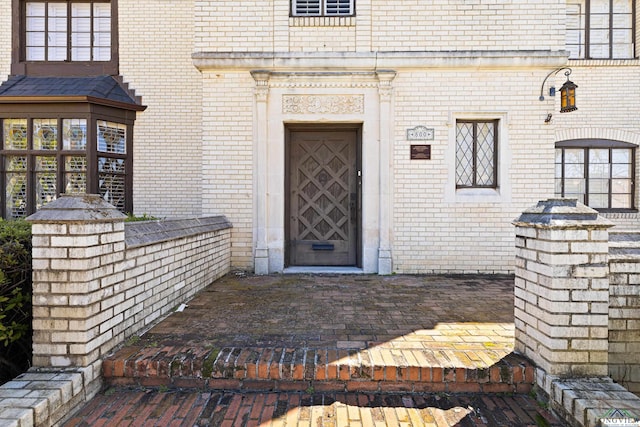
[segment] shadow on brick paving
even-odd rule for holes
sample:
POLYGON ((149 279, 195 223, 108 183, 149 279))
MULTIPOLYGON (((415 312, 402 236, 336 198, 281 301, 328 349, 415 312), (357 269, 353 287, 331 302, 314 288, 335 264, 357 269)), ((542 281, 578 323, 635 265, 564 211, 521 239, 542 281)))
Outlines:
MULTIPOLYGON (((563 426, 525 392, 490 394, 482 387, 479 392, 463 394, 453 386, 467 386, 473 382, 458 384, 453 372, 496 373, 497 386, 514 390, 514 385, 501 383, 502 366, 520 366, 521 360, 514 360, 513 276, 449 276, 297 275, 239 276, 228 274, 188 301, 186 309, 165 318, 129 347, 123 347, 104 361, 110 368, 112 385, 81 408, 64 426, 134 425, 157 426, 348 426, 563 426), (339 383, 342 370, 335 368, 341 357, 371 358, 370 363, 357 367, 364 373, 381 354, 385 358, 384 376, 373 382, 394 386, 415 385, 426 379, 422 375, 412 382, 398 375, 410 365, 430 374, 425 387, 451 387, 408 391, 387 389, 388 393, 350 386, 361 386, 365 377, 348 378, 345 384, 339 383), (295 379, 302 380, 303 388, 247 390, 215 387, 222 382, 244 384, 262 377, 272 388, 280 380, 286 387, 295 379), (185 380, 172 378, 173 368, 183 360, 194 367, 185 380), (314 355, 313 362, 319 365, 322 354, 322 378, 318 378, 317 369, 294 369, 305 367, 306 355, 314 355), (269 372, 259 356, 246 356, 254 353, 275 361, 276 373, 269 372), (154 371, 133 369, 131 378, 126 377, 129 367, 152 366, 154 371), (214 378, 227 371, 214 368, 233 368, 228 380, 214 378), (346 386, 340 390, 320 389, 328 384, 346 386), (204 362, 215 359, 209 372, 205 372, 204 362), (194 384, 188 391, 176 382, 194 384), (286 362, 290 351, 296 355, 286 362), (395 372, 391 381, 386 375, 395 372)), ((495 378, 489 375, 480 386, 485 387, 495 378)))
POLYGON ((461 394, 392 394, 388 395, 353 393, 266 393, 200 392, 180 390, 164 391, 150 390, 113 389, 97 396, 77 414, 65 423, 63 427, 96 426, 126 426, 133 425, 156 426, 306 426, 338 427, 353 425, 366 426, 494 426, 499 427, 539 426, 560 427, 565 425, 544 409, 529 395, 461 394))

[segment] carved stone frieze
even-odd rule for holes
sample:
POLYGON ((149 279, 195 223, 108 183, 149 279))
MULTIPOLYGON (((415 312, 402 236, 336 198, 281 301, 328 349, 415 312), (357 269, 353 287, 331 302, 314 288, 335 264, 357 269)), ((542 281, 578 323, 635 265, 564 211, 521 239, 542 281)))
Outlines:
POLYGON ((283 113, 294 114, 364 114, 364 95, 283 95, 282 103, 283 113))

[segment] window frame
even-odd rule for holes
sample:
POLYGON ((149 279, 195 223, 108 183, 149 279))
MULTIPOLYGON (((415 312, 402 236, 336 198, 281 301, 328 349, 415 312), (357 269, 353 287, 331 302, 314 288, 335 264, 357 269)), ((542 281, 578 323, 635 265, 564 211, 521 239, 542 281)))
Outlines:
POLYGON ((456 190, 469 189, 490 189, 495 190, 499 188, 498 180, 499 142, 500 119, 462 119, 460 118, 455 120, 455 147, 454 154, 456 159, 454 168, 455 184, 456 190), (477 125, 481 123, 484 124, 492 124, 494 129, 493 136, 493 173, 491 185, 478 185, 477 180, 477 164, 478 160, 477 151, 477 125), (472 154, 473 158, 472 163, 472 171, 473 183, 470 185, 461 185, 458 180, 458 125, 462 123, 468 123, 473 124, 473 139, 472 154))
POLYGON ((104 157, 124 159, 124 172, 125 197, 123 213, 133 212, 133 128, 135 117, 135 112, 94 104, 66 104, 53 103, 49 104, 35 104, 23 105, 10 111, 0 112, 0 202, 1 216, 5 218, 7 201, 6 188, 6 157, 14 155, 27 155, 27 204, 26 211, 28 216, 36 211, 36 203, 35 158, 44 151, 33 149, 33 120, 42 119, 56 119, 58 124, 58 144, 54 155, 53 150, 43 153, 57 158, 56 183, 56 198, 65 193, 64 159, 68 155, 86 156, 86 194, 100 194, 100 187, 99 158, 104 157), (125 154, 111 153, 98 151, 97 125, 98 121, 104 121, 118 123, 126 126, 125 154), (64 149, 62 142, 63 138, 63 119, 86 119, 87 134, 85 150, 64 149), (5 119, 27 119, 27 150, 4 149, 4 128, 2 124, 5 119))
MULTIPOLYGON (((584 171, 582 179, 584 179, 584 204, 600 212, 637 212, 636 203, 636 158, 638 145, 621 141, 602 139, 578 139, 576 140, 567 140, 555 142, 555 150, 563 150, 562 155, 562 159, 560 163, 554 162, 556 170, 554 174, 554 182, 560 179, 560 194, 558 194, 554 188, 554 195, 561 197, 565 197, 565 180, 567 179, 565 175, 565 149, 580 149, 584 150, 584 171), (591 193, 589 191, 589 151, 592 149, 608 149, 610 154, 608 163, 610 171, 608 181, 607 202, 608 208, 600 208, 589 206, 589 197, 591 193), (629 181, 630 185, 631 206, 628 208, 612 208, 612 192, 611 183, 612 179, 611 172, 612 159, 611 152, 612 149, 626 149, 630 150, 630 161, 631 169, 629 181), (561 167, 561 175, 557 176, 557 170, 559 164, 561 167)), ((554 155, 554 160, 557 156, 558 155, 554 155)))
MULTIPOLYGON (((53 2, 72 3, 109 3, 111 7, 111 26, 110 30, 111 48, 110 60, 106 61, 26 61, 26 3, 31 1, 45 3, 53 0, 12 0, 12 20, 14 27, 12 33, 12 63, 11 72, 15 75, 48 76, 77 76, 100 75, 119 75, 119 63, 118 59, 119 53, 117 8, 118 0, 57 0, 53 2)), ((67 49, 71 50, 71 45, 67 44, 67 49)), ((72 38, 69 32, 66 37, 72 38)), ((70 21, 70 15, 66 19, 70 21)))
POLYGON ((299 0, 290 0, 290 17, 298 18, 311 17, 333 17, 337 18, 346 17, 352 17, 356 15, 356 0, 348 0, 350 3, 350 9, 351 9, 349 14, 327 14, 327 0, 315 0, 318 2, 320 11, 319 14, 296 14, 296 5, 299 0))
MULTIPOLYGON (((616 14, 613 9, 613 0, 609 0, 608 25, 608 46, 609 54, 605 57, 594 57, 591 52, 591 31, 600 30, 592 28, 591 21, 592 16, 591 9, 591 0, 584 0, 585 4, 584 19, 584 42, 570 46, 578 46, 584 50, 584 55, 575 57, 568 57, 572 60, 614 60, 637 59, 638 55, 636 19, 637 15, 637 0, 629 0, 631 3, 631 38, 632 51, 630 57, 616 57, 613 55, 614 51, 614 31, 620 28, 614 27, 615 18, 616 14)), ((573 30, 573 28, 568 28, 567 24, 567 30, 573 30)), ((567 47, 570 44, 565 41, 567 47)))

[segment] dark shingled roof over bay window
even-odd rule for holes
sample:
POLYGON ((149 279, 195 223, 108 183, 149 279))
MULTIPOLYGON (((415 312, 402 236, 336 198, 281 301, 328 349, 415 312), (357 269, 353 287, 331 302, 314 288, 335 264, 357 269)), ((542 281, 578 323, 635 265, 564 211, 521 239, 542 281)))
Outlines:
POLYGON ((0 211, 3 218, 16 218, 31 215, 62 194, 98 194, 122 212, 133 212, 133 127, 137 112, 147 109, 120 76, 109 75, 66 77, 13 75, 0 85, 0 195, 0 211))
POLYGON ((0 86, 0 103, 24 103, 53 101, 72 102, 88 102, 97 104, 108 105, 129 110, 140 111, 145 109, 140 101, 120 78, 111 76, 77 77, 36 77, 19 75, 21 76, 12 76, 0 86))

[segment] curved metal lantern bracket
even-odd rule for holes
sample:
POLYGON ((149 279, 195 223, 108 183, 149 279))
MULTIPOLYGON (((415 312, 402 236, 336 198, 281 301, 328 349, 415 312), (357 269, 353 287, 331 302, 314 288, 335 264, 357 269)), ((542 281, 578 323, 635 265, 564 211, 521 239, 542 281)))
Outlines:
MULTIPOLYGON (((565 70, 564 74, 567 78, 567 80, 569 80, 569 76, 572 72, 572 69, 568 67, 561 67, 552 71, 548 74, 547 75, 543 81, 540 92, 539 100, 542 101, 545 99, 543 94, 544 88, 544 86, 546 82, 551 75, 557 75, 560 71, 565 70)), ((550 96, 555 96, 555 87, 551 87, 553 88, 550 88, 550 96)))

